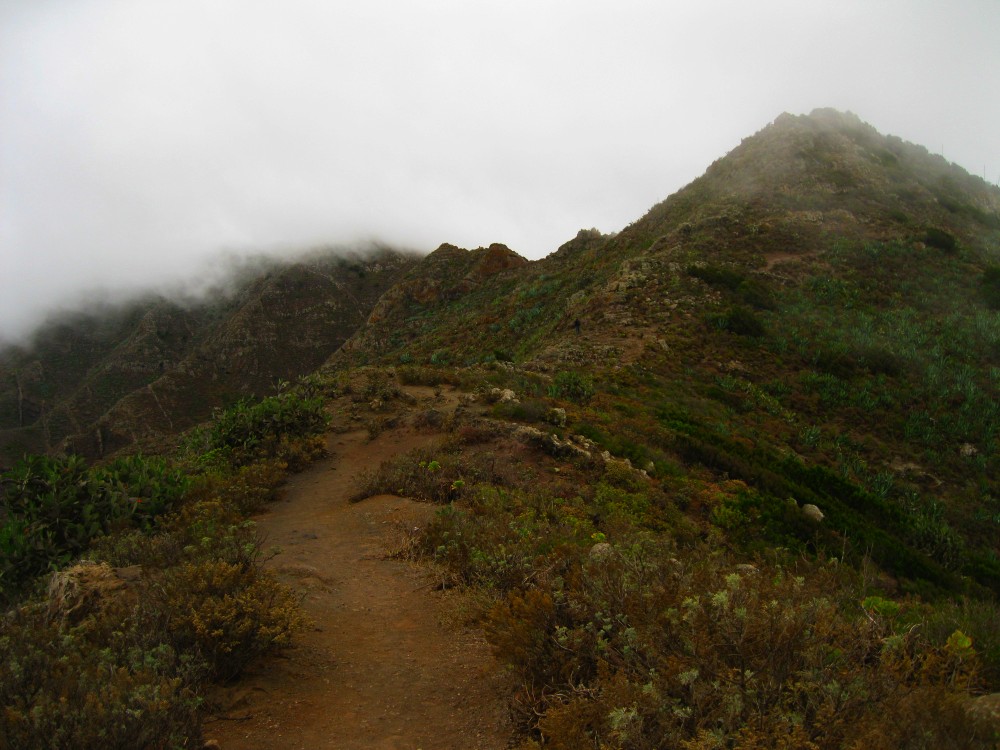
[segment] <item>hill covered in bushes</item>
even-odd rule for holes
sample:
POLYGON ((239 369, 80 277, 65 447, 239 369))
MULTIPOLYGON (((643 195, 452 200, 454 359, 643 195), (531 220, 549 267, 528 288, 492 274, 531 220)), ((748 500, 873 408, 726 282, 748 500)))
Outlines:
MULTIPOLYGON (((297 616, 261 571, 245 516, 269 493, 286 467, 308 461, 330 410, 371 433, 416 428, 441 434, 439 448, 373 468, 364 493, 403 493, 442 505, 435 522, 412 538, 404 553, 437 567, 444 584, 477 593, 470 619, 483 627, 508 675, 509 699, 522 747, 909 747, 991 747, 997 726, 981 719, 980 694, 1000 693, 1000 406, 1000 190, 912 144, 881 134, 854 116, 823 109, 804 117, 783 115, 708 168, 706 174, 613 236, 586 229, 545 259, 528 262, 501 244, 469 251, 446 244, 423 259, 386 261, 341 345, 327 341, 298 366, 317 372, 265 400, 236 400, 241 388, 189 366, 202 406, 226 405, 167 458, 110 455, 134 441, 101 438, 106 459, 94 467, 72 457, 28 458, 4 474, 4 587, 13 606, 5 628, 26 628, 38 575, 86 556, 120 568, 138 564, 165 570, 157 585, 173 597, 129 611, 137 624, 193 595, 211 613, 231 588, 264 586, 269 606, 244 612, 253 621, 276 617, 274 646, 293 630, 297 616), (404 386, 458 387, 479 410, 418 410, 405 396, 404 386)), ((183 706, 201 680, 236 675, 242 663, 180 615, 170 638, 120 641, 96 627, 76 658, 112 637, 122 675, 147 675, 132 660, 144 649, 169 649, 150 674, 166 680, 183 706), (200 656, 197 680, 179 667, 194 641, 200 656)), ((199 417, 161 400, 162 417, 180 431, 199 417)), ((296 340, 258 298, 271 340, 296 340)), ((250 325, 236 337, 250 353, 262 347, 250 325)), ((125 398, 168 391, 156 379, 125 398)), ((185 713, 177 737, 194 727, 197 714, 185 713)), ((308 308, 315 290, 304 283, 299 300, 308 308)), ((108 380, 88 366, 91 390, 108 380)), ((269 360, 261 355, 253 371, 264 377, 269 360)))

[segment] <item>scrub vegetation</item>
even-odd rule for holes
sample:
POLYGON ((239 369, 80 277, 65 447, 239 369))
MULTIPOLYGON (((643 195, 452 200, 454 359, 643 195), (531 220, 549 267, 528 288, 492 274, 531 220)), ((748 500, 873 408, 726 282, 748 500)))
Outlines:
POLYGON ((82 743, 180 747, 197 735, 203 685, 236 678, 252 657, 286 644, 303 619, 294 602, 259 566, 265 553, 247 516, 274 496, 284 474, 318 456, 333 398, 347 421, 372 436, 404 427, 444 435, 438 445, 370 467, 356 500, 380 493, 403 494, 440 505, 433 522, 412 533, 396 552, 430 565, 437 587, 469 592, 466 620, 483 628, 503 669, 519 748, 993 748, 1000 726, 976 707, 1000 688, 1000 191, 922 149, 879 134, 853 116, 821 110, 805 118, 784 116, 721 159, 696 181, 614 236, 587 229, 544 260, 529 264, 501 245, 469 251, 446 245, 404 271, 342 348, 308 379, 267 399, 232 402, 174 451, 87 463, 77 457, 27 458, 3 474, 0 581, 8 608, 0 640, 3 740, 27 748, 69 729, 82 743), (109 574, 139 565, 141 573, 104 605, 54 610, 51 575, 83 559, 107 564, 109 574), (450 412, 418 407, 406 388, 430 393, 459 388, 466 403, 450 412))
POLYGON ((318 453, 316 437, 327 425, 321 401, 292 391, 256 403, 240 402, 191 435, 184 450, 171 460, 137 455, 121 458, 102 466, 88 466, 80 457, 26 459, 2 475, 3 526, 0 535, 3 596, 7 606, 0 637, 0 697, 6 709, 0 718, 0 744, 6 747, 192 747, 200 736, 200 708, 208 684, 233 680, 255 656, 289 645, 292 635, 306 624, 297 599, 260 566, 267 553, 247 515, 275 496, 290 461, 299 464, 318 453), (41 574, 60 569, 52 578, 41 574))

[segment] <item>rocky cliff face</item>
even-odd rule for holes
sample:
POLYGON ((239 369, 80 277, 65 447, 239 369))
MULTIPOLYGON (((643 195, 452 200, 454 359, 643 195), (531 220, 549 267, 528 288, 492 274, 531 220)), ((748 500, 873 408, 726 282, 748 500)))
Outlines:
POLYGON ((0 356, 0 457, 7 463, 22 453, 67 450, 98 457, 133 443, 151 445, 209 416, 211 409, 246 395, 268 393, 279 380, 293 380, 312 371, 345 341, 367 318, 377 299, 413 265, 416 257, 386 250, 374 254, 348 256, 318 253, 289 262, 269 264, 241 279, 235 290, 190 305, 159 297, 134 300, 121 306, 67 316, 41 329, 30 346, 9 349, 0 356))

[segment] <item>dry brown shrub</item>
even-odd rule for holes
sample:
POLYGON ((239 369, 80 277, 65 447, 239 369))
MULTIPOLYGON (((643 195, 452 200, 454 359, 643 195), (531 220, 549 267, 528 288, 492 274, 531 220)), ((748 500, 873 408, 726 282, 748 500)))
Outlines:
POLYGON ((295 595, 260 568, 236 565, 220 560, 209 560, 200 563, 188 564, 165 574, 152 601, 157 613, 166 618, 174 647, 180 650, 194 650, 206 660, 214 678, 225 681, 236 677, 251 660, 262 654, 288 645, 293 634, 308 623, 295 595))

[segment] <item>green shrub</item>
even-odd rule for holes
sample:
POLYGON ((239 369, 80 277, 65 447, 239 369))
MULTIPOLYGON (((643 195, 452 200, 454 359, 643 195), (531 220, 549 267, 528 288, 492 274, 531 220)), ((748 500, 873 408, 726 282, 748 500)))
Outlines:
POLYGON ((61 633, 35 613, 24 610, 7 615, 0 640, 0 702, 5 708, 0 714, 0 748, 73 748, 100 750, 107 748, 187 748, 200 746, 201 734, 196 690, 200 669, 195 660, 179 655, 166 644, 147 649, 117 645, 104 649, 79 633, 61 633))
POLYGON ((763 324, 751 309, 741 306, 733 306, 723 313, 710 318, 710 322, 719 329, 728 331, 737 335, 751 337, 762 337, 767 333, 763 324))
POLYGON ((443 384, 457 385, 459 379, 453 372, 439 368, 422 366, 409 365, 396 368, 397 377, 402 384, 407 385, 436 386, 443 384))
POLYGON ((980 283, 983 297, 986 304, 991 310, 1000 310, 1000 266, 989 266, 984 271, 980 283))
POLYGON ((729 267, 713 265, 690 265, 685 270, 688 275, 699 279, 712 286, 724 288, 734 292, 745 281, 745 275, 741 272, 729 267))
POLYGON ((575 371, 562 371, 557 373, 548 391, 549 397, 569 400, 579 404, 587 404, 596 393, 593 380, 588 376, 575 371))
POLYGON ((279 584, 272 576, 255 565, 245 566, 221 560, 208 560, 198 563, 189 563, 166 573, 157 589, 159 595, 151 603, 156 613, 166 619, 173 648, 183 651, 194 651, 205 659, 214 678, 225 681, 236 677, 252 659, 276 648, 288 645, 293 634, 307 624, 296 596, 279 584))
POLYGON ((947 232, 939 228, 931 227, 926 230, 924 240, 927 245, 950 253, 955 251, 957 247, 957 242, 954 236, 947 232))
POLYGON ((280 457, 296 440, 317 435, 325 430, 330 420, 321 397, 303 397, 291 391, 255 402, 245 398, 227 410, 217 411, 207 429, 196 431, 189 441, 189 449, 201 454, 220 457, 236 466, 242 466, 264 458, 280 457))
POLYGON ((123 487, 133 505, 133 521, 149 530, 157 517, 173 508, 184 496, 191 484, 191 479, 179 468, 171 466, 166 459, 158 457, 147 457, 140 454, 117 459, 107 466, 106 472, 123 487))
POLYGON ((709 748, 715 747, 920 748, 929 746, 976 747, 977 732, 959 708, 963 696, 975 686, 976 656, 968 639, 953 633, 943 645, 930 644, 917 628, 897 629, 905 614, 896 609, 892 620, 873 610, 862 614, 858 602, 844 598, 849 590, 836 567, 814 566, 795 570, 761 564, 736 566, 707 549, 684 554, 665 543, 618 544, 598 557, 579 558, 570 569, 509 594, 488 616, 487 635, 516 685, 511 707, 523 728, 538 732, 550 747, 709 748))
POLYGON ((504 419, 533 423, 544 422, 551 408, 548 403, 539 399, 527 399, 522 401, 498 403, 494 405, 492 412, 495 416, 504 419))
POLYGON ((0 593, 8 597, 29 580, 49 570, 61 567, 85 549, 91 540, 116 525, 127 524, 136 504, 127 498, 121 484, 105 470, 89 470, 81 456, 58 458, 30 456, 0 476, 0 519, 0 593))

